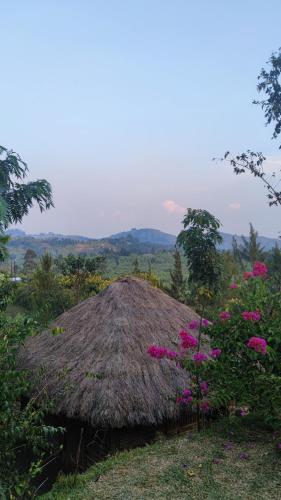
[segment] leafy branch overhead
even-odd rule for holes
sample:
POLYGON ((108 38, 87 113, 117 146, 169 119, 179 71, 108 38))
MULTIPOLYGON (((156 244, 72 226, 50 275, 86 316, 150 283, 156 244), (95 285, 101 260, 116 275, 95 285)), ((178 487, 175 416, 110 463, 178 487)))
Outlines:
MULTIPOLYGON (((274 130, 272 138, 276 139, 280 135, 281 129, 281 84, 280 80, 281 72, 281 47, 277 52, 272 54, 267 64, 270 66, 269 72, 263 67, 258 78, 258 83, 257 88, 258 92, 262 92, 265 94, 266 98, 260 101, 254 100, 253 103, 261 106, 264 111, 267 126, 272 123, 274 124, 274 130)), ((278 148, 281 149, 281 144, 278 148)))
POLYGON ((255 177, 260 179, 263 183, 267 190, 267 195, 269 206, 276 206, 281 205, 281 192, 278 187, 280 183, 281 179, 277 179, 276 171, 268 175, 264 168, 264 164, 267 158, 260 152, 254 152, 247 149, 247 152, 233 156, 231 156, 228 150, 220 160, 221 161, 226 162, 232 167, 235 174, 237 175, 249 172, 255 177))
POLYGON ((0 222, 0 230, 2 231, 7 228, 10 224, 22 222, 23 217, 28 214, 30 208, 36 203, 39 207, 41 212, 50 208, 53 206, 51 185, 44 179, 34 181, 25 183, 24 181, 28 174, 28 168, 26 164, 17 153, 4 147, 0 146, 0 209, 1 213, 0 222))
MULTIPOLYGON (((269 69, 262 69, 258 77, 257 89, 259 93, 265 93, 265 98, 259 101, 255 100, 252 102, 260 106, 264 112, 267 125, 274 124, 274 129, 272 138, 277 139, 281 132, 281 47, 278 52, 272 54, 268 62, 269 69)), ((279 170, 278 175, 274 172, 270 174, 263 168, 267 158, 260 152, 256 152, 248 150, 245 152, 237 155, 231 156, 228 150, 220 160, 229 163, 236 175, 242 174, 248 172, 262 181, 267 190, 267 195, 269 206, 276 206, 281 205, 281 194, 280 185, 281 179, 280 174, 281 170, 279 170)), ((278 148, 281 149, 281 144, 278 148)))

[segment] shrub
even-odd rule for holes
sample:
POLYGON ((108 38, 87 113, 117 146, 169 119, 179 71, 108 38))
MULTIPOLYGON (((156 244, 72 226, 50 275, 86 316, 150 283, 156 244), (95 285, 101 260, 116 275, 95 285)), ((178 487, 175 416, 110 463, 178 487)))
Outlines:
POLYGON ((61 430, 44 425, 44 415, 50 405, 44 404, 40 409, 36 407, 36 397, 32 398, 27 404, 22 405, 22 399, 30 388, 30 383, 26 373, 17 370, 16 356, 19 348, 25 339, 34 329, 33 321, 26 317, 19 316, 15 319, 7 317, 3 311, 0 315, 0 446, 0 482, 1 486, 0 493, 0 498, 26 498, 32 495, 32 480, 41 470, 46 453, 51 449, 50 437, 61 430), (20 457, 26 452, 31 453, 34 458, 25 466, 18 467, 20 457))
POLYGON ((224 310, 218 312, 216 321, 210 323, 202 318, 199 322, 191 322, 186 329, 179 333, 179 344, 177 350, 171 351, 164 346, 149 346, 147 354, 158 359, 166 358, 189 372, 191 382, 188 388, 182 388, 180 394, 175 395, 177 402, 197 409, 198 420, 198 429, 200 425, 199 418, 200 413, 207 413, 214 408, 226 408, 230 405, 240 409, 241 417, 251 413, 258 415, 265 423, 275 427, 281 427, 281 339, 280 328, 281 306, 281 295, 268 277, 267 267, 262 262, 255 262, 252 272, 244 273, 243 279, 238 283, 230 283, 231 294, 226 303, 224 310), (203 343, 203 328, 208 335, 211 348, 208 353, 203 343), (197 328, 199 332, 197 339, 190 332, 197 328))

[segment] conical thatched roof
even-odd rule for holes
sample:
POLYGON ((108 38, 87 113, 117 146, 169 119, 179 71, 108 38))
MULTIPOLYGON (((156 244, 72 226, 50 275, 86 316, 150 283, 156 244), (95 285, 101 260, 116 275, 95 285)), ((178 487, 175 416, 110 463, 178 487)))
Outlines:
POLYGON ((112 427, 119 427, 131 425, 150 425, 159 424, 175 416, 175 405, 173 400, 178 389, 186 387, 188 381, 185 372, 172 361, 151 359, 147 353, 147 347, 152 343, 173 348, 173 341, 177 340, 178 330, 190 321, 198 318, 197 314, 188 307, 178 302, 147 282, 136 278, 128 277, 115 282, 97 296, 89 298, 63 314, 57 319, 51 329, 28 339, 20 354, 19 363, 20 368, 29 369, 34 375, 43 369, 44 380, 47 385, 49 395, 55 402, 54 413, 78 418, 95 426, 112 427), (53 326, 61 327, 65 330, 55 336, 52 331, 53 326))

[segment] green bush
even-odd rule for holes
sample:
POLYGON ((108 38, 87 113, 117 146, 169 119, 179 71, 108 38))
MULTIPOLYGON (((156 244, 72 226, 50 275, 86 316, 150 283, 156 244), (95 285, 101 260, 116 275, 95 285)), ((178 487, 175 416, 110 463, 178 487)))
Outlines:
POLYGON ((0 316, 0 448, 0 498, 27 498, 33 494, 32 482, 35 476, 40 472, 44 459, 52 448, 50 437, 62 430, 44 425, 44 416, 49 407, 49 403, 43 404, 40 408, 36 406, 36 396, 29 400, 28 404, 23 405, 22 400, 27 393, 31 386, 27 374, 17 369, 17 353, 25 338, 34 331, 34 322, 26 317, 9 318, 5 313, 1 311, 0 316), (27 452, 34 457, 25 467, 19 466, 20 459, 27 452))

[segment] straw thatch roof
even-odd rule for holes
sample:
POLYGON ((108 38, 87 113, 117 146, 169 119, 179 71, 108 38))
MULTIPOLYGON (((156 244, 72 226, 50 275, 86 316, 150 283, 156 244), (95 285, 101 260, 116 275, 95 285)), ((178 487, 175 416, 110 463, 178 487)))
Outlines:
POLYGON ((77 418, 94 426, 113 427, 160 424, 176 416, 174 399, 177 389, 186 387, 188 382, 186 373, 172 361, 151 359, 147 354, 147 347, 152 343, 173 348, 173 341, 177 340, 178 330, 191 320, 198 319, 197 314, 188 307, 178 302, 147 282, 136 278, 128 277, 115 282, 99 294, 84 301, 63 314, 57 319, 49 330, 28 339, 20 354, 19 363, 20 368, 30 369, 34 380, 36 373, 43 372, 44 376, 39 383, 47 385, 48 395, 54 399, 54 413, 77 418), (55 335, 51 329, 55 326, 63 328, 63 332, 55 335))

